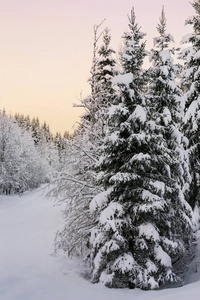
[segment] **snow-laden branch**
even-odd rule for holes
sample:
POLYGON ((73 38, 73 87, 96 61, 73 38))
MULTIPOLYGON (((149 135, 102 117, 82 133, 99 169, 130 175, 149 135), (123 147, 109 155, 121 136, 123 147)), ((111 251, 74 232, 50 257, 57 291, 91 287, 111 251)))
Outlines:
POLYGON ((85 155, 93 161, 96 162, 98 162, 98 160, 92 156, 85 150, 80 146, 79 146, 71 141, 70 140, 71 145, 82 151, 85 155))

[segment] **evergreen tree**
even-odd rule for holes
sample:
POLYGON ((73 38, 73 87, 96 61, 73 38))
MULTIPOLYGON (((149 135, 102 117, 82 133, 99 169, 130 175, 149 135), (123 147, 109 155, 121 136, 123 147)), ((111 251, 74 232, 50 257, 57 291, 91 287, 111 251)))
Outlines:
POLYGON ((92 201, 90 206, 92 211, 98 214, 98 223, 92 231, 90 259, 93 271, 93 282, 101 282, 110 287, 137 287, 145 289, 157 288, 161 285, 179 280, 172 270, 173 261, 180 257, 189 242, 187 235, 191 233, 190 208, 184 198, 182 190, 187 186, 186 182, 189 176, 187 162, 184 157, 184 150, 181 144, 181 135, 176 125, 175 121, 180 115, 177 107, 176 96, 179 92, 174 79, 172 61, 168 45, 172 36, 165 33, 165 18, 163 10, 158 29, 159 37, 154 40, 157 50, 152 50, 152 60, 154 64, 152 82, 147 102, 143 96, 145 80, 145 73, 142 69, 143 60, 146 55, 145 44, 142 40, 144 36, 135 20, 134 10, 132 10, 129 26, 129 32, 124 33, 125 47, 120 56, 124 73, 115 77, 114 82, 118 87, 119 91, 118 103, 110 108, 109 136, 105 139, 103 151, 98 164, 100 175, 105 191, 97 195, 92 201), (151 110, 146 110, 146 102, 151 106, 151 110), (183 177, 186 171, 188 176, 183 177))
POLYGON ((103 43, 98 51, 97 67, 96 78, 93 95, 96 99, 96 106, 95 111, 96 109, 95 124, 95 131, 98 131, 98 136, 100 140, 106 135, 107 127, 106 113, 108 109, 113 103, 115 100, 116 94, 112 84, 113 77, 116 75, 116 62, 113 56, 115 52, 110 46, 111 37, 107 28, 106 28, 103 34, 103 43))
POLYGON ((14 119, 17 121, 18 125, 28 131, 32 130, 31 129, 31 123, 29 115, 25 116, 22 114, 17 113, 14 115, 14 119))
POLYGON ((67 142, 66 139, 69 140, 71 136, 69 132, 66 131, 63 136, 59 133, 57 132, 53 139, 53 141, 57 150, 59 159, 59 169, 60 171, 64 168, 66 167, 68 161, 67 157, 69 154, 69 147, 67 142))
POLYGON ((69 131, 65 131, 63 135, 63 139, 67 139, 68 140, 73 139, 73 138, 76 134, 76 132, 70 133, 69 131))
POLYGON ((184 61, 184 65, 182 75, 182 86, 184 93, 185 111, 185 115, 183 127, 183 131, 188 139, 188 148, 190 160, 190 168, 192 179, 190 187, 190 192, 188 197, 188 201, 193 208, 196 205, 200 206, 200 148, 200 81, 200 70, 199 72, 200 61, 200 0, 195 0, 192 5, 196 11, 196 15, 195 15, 186 21, 186 24, 189 24, 193 26, 193 33, 188 35, 184 37, 182 41, 187 47, 184 48, 181 53, 181 57, 184 61))
MULTIPOLYGON (((153 138, 153 151, 156 155, 158 159, 157 170, 159 171, 157 175, 162 174, 160 177, 165 186, 165 192, 163 197, 167 204, 166 209, 166 216, 160 220, 164 226, 164 230, 160 230, 160 234, 164 233, 165 237, 175 244, 169 250, 169 245, 162 243, 161 245, 164 251, 170 256, 172 264, 172 272, 174 262, 180 259, 183 254, 190 249, 190 244, 192 237, 191 208, 187 203, 184 196, 187 195, 191 178, 189 170, 189 160, 188 155, 184 148, 186 147, 186 138, 180 131, 180 126, 183 117, 181 105, 182 93, 180 89, 177 85, 175 76, 177 68, 173 61, 173 57, 178 49, 169 46, 174 40, 172 35, 166 32, 166 18, 163 8, 159 24, 157 28, 160 36, 154 39, 154 49, 152 49, 150 57, 153 66, 151 70, 151 81, 149 87, 149 100, 148 104, 151 118, 154 122, 153 127, 153 131, 150 123, 149 131, 153 138), (177 228, 179 228, 179 234, 177 234, 177 228), (176 219, 172 216, 176 215, 176 219)), ((170 279, 172 281, 177 280, 173 273, 170 279)), ((167 277, 163 277, 163 283, 167 282, 167 277)))
POLYGON ((32 137, 35 143, 35 145, 39 145, 38 144, 41 138, 41 133, 40 122, 38 117, 36 118, 34 117, 31 122, 31 125, 32 137))
POLYGON ((98 30, 101 25, 94 25, 94 43, 93 58, 91 72, 91 77, 89 81, 91 88, 91 95, 82 100, 82 105, 86 111, 81 118, 79 134, 84 134, 84 140, 88 139, 89 142, 95 144, 99 142, 105 134, 106 130, 106 126, 105 113, 110 106, 113 102, 115 97, 115 91, 112 86, 112 80, 116 72, 116 62, 112 55, 116 53, 110 46, 111 37, 107 28, 103 32, 98 35, 98 30), (103 36, 103 43, 99 49, 98 47, 98 42, 101 36, 103 36))
POLYGON ((106 285, 112 287, 133 287, 137 284, 135 280, 137 271, 139 276, 139 267, 137 268, 133 258, 134 235, 135 235, 131 217, 134 194, 134 187, 139 184, 134 181, 138 176, 135 174, 132 166, 137 158, 137 154, 143 158, 142 152, 144 136, 143 130, 146 119, 146 113, 144 99, 142 95, 144 87, 144 79, 142 69, 143 60, 146 55, 145 44, 142 40, 144 36, 135 20, 134 10, 132 10, 129 22, 129 32, 124 32, 124 48, 121 54, 121 61, 123 73, 116 76, 113 81, 118 89, 118 98, 115 105, 111 106, 108 113, 109 117, 109 134, 105 139, 102 148, 102 155, 99 160, 98 166, 99 170, 99 176, 104 187, 105 191, 97 195, 91 202, 91 211, 99 214, 98 223, 92 232, 91 241, 91 251, 90 258, 93 270, 93 282, 102 282, 106 285))
POLYGON ((53 136, 50 131, 49 125, 46 124, 46 120, 42 125, 41 127, 41 131, 43 136, 46 140, 47 143, 50 142, 54 141, 53 140, 53 136))

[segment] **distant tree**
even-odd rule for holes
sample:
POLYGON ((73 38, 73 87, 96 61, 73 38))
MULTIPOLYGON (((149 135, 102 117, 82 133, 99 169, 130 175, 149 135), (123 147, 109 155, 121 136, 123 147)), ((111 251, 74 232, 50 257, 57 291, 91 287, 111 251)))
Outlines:
POLYGON ((66 139, 70 140, 73 139, 74 135, 75 137, 75 132, 71 133, 69 131, 65 131, 63 135, 63 138, 66 139))
POLYGON ((17 121, 18 125, 28 131, 31 129, 31 123, 29 115, 25 116, 22 114, 17 113, 14 115, 14 119, 17 121))
POLYGON ((31 121, 31 125, 32 137, 35 143, 36 146, 39 142, 41 138, 41 133, 40 122, 38 117, 36 118, 34 117, 31 121))
POLYGON ((59 133, 57 132, 53 139, 53 141, 55 145, 55 147, 58 153, 59 161, 59 170, 63 170, 61 169, 66 168, 68 159, 67 160, 67 156, 69 155, 69 147, 67 142, 70 138, 71 134, 70 136, 69 132, 65 132, 63 136, 59 133), (67 135, 67 139, 66 137, 67 135))

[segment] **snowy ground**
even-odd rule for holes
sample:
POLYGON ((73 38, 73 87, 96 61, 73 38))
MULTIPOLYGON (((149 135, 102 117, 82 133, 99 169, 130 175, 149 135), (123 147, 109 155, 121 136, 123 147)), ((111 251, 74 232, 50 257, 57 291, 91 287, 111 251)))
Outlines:
POLYGON ((55 233, 63 224, 61 213, 61 207, 55 205, 55 203, 45 198, 42 192, 39 190, 27 193, 20 197, 16 196, 0 196, 0 283, 0 300, 113 300, 170 300, 174 299, 189 300, 200 300, 200 280, 200 260, 200 246, 199 244, 196 257, 188 273, 187 283, 191 283, 180 288, 146 292, 138 290, 118 289, 108 289, 101 285, 93 285, 82 277, 83 267, 80 261, 74 261, 66 259, 61 253, 57 256, 52 255, 53 251, 53 244, 55 233))

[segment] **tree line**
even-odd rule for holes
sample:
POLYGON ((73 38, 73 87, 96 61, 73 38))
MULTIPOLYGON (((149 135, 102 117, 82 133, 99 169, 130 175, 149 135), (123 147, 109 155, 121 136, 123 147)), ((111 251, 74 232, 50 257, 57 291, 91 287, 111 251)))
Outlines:
POLYGON ((43 183, 49 183, 58 171, 59 172, 65 159, 66 147, 65 139, 71 139, 71 135, 66 131, 63 136, 59 132, 54 136, 50 131, 49 127, 46 123, 40 124, 39 118, 34 118, 31 120, 29 116, 25 116, 21 114, 16 114, 12 117, 6 114, 5 110, 0 111, 0 194, 11 194, 18 193, 20 194, 28 190, 36 188, 43 183))

